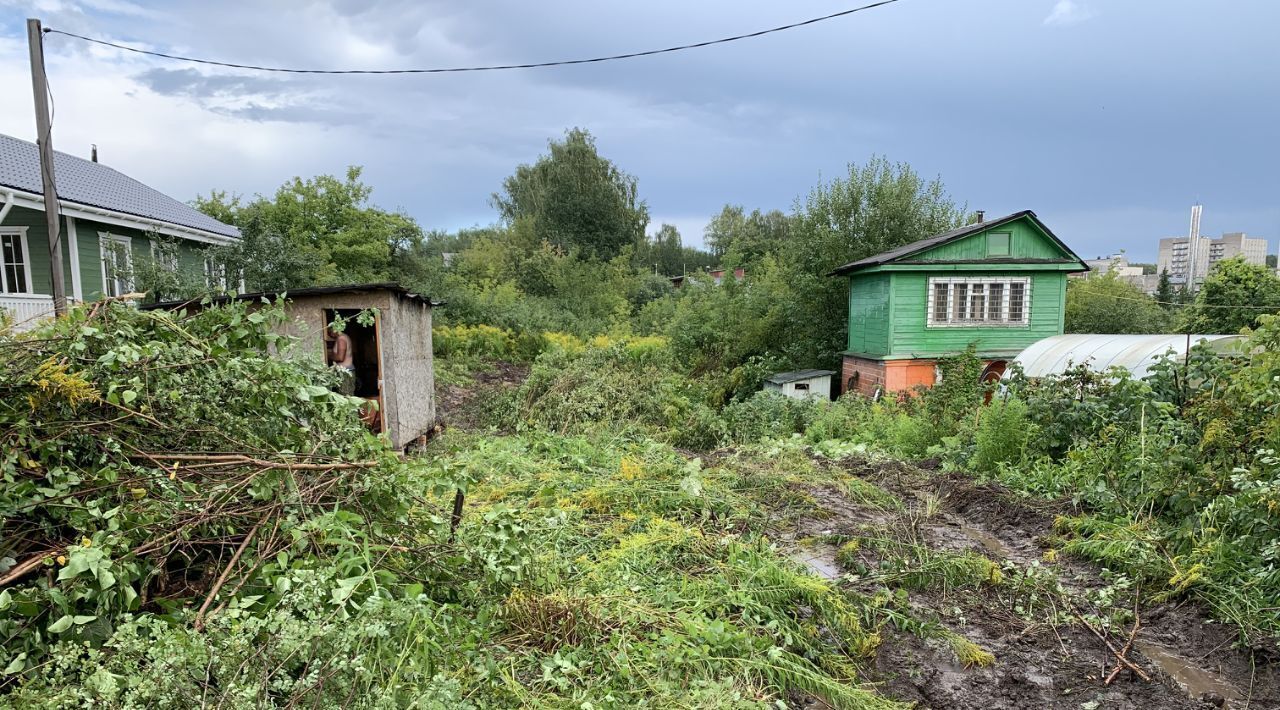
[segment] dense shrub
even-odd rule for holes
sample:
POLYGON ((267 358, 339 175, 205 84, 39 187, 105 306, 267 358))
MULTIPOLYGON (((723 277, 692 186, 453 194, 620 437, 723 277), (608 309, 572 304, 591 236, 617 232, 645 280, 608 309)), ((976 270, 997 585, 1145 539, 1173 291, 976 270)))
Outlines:
POLYGON ((590 345, 579 351, 556 348, 540 357, 516 396, 514 417, 519 423, 562 432, 578 432, 603 427, 640 432, 660 437, 681 445, 703 448, 714 446, 720 439, 719 422, 706 405, 697 385, 671 371, 669 355, 655 340, 642 340, 630 345, 623 342, 609 342, 601 346, 590 345))
POLYGON ((800 400, 787 397, 775 392, 762 391, 743 401, 731 403, 723 409, 722 414, 730 439, 739 442, 751 442, 803 433, 809 426, 813 418, 822 408, 822 404, 811 400, 800 400))
POLYGON ((1021 463, 1025 459, 1029 442, 1036 438, 1035 429, 1028 419, 1026 405, 1017 398, 993 404, 983 411, 975 435, 975 452, 969 464, 975 472, 994 473, 1000 466, 1021 463))

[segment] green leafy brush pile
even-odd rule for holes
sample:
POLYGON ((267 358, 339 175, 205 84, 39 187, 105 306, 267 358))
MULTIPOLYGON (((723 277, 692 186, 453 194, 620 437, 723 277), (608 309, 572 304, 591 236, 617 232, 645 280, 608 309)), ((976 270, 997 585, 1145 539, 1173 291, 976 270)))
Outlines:
MULTIPOLYGON (((781 506, 803 506, 787 478, 819 475, 803 454, 790 463, 705 465, 649 438, 599 428, 586 435, 563 435, 539 428, 511 437, 449 433, 424 455, 403 460, 358 426, 357 402, 332 394, 317 366, 268 355, 290 345, 269 333, 282 314, 273 308, 237 304, 186 315, 101 305, 29 334, 0 338, 3 546, 0 552, 1 705, 21 707, 427 707, 765 707, 811 695, 838 709, 898 707, 860 682, 858 669, 879 644, 885 602, 854 597, 806 573, 769 545, 762 532, 781 506), (457 490, 467 499, 455 531, 446 512, 457 490)), ((653 369, 656 343, 585 348, 575 367, 608 370, 610 357, 653 369)), ((565 404, 557 418, 604 416, 579 404, 565 404)), ((641 402, 637 417, 668 417, 641 402)))
MULTIPOLYGON (((420 493, 432 484, 359 426, 356 400, 332 394, 318 366, 274 357, 268 351, 289 346, 268 329, 284 316, 280 310, 235 304, 187 315, 101 304, 30 333, 0 338, 0 636, 4 638, 0 692, 55 705, 78 706, 93 696, 109 700, 137 684, 147 702, 168 698, 177 704, 234 691, 273 662, 270 654, 244 656, 243 665, 175 675, 165 670, 227 642, 258 650, 260 638, 302 634, 309 649, 311 624, 342 619, 360 609, 405 597, 405 584, 436 575, 440 519, 428 514, 420 493), (313 619, 280 613, 307 597, 313 619), (107 672, 110 663, 132 664, 134 671, 107 672), (221 638, 218 629, 236 628, 236 638, 221 638), (208 636, 188 635, 208 625, 208 636)), ((316 654, 308 650, 275 670, 295 679, 316 654)))

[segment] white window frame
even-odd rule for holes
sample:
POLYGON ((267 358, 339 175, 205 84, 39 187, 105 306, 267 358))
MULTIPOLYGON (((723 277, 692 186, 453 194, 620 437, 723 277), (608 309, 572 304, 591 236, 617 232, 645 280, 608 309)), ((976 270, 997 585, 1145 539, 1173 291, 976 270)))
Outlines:
MULTIPOLYGON (((128 280, 113 276, 109 278, 106 267, 109 253, 114 261, 116 252, 109 247, 122 247, 124 257, 131 265, 132 259, 132 239, 128 236, 115 234, 108 232, 99 232, 100 260, 100 271, 102 279, 102 296, 107 297, 117 297, 133 291, 133 284, 128 280)), ((121 265, 113 263, 113 270, 119 270, 121 265)))
POLYGON ((926 324, 928 328, 970 328, 975 327, 1016 328, 1029 326, 1031 305, 1031 279, 1027 277, 932 277, 927 279, 926 304, 926 324), (1021 319, 1016 321, 1010 320, 1011 285, 1021 284, 1023 288, 1021 319), (1002 285, 999 320, 989 320, 992 305, 988 297, 992 284, 1002 285), (945 320, 936 317, 938 286, 946 286, 945 320), (971 311, 975 298, 982 298, 983 318, 972 318, 971 311), (964 293, 964 303, 957 302, 957 293, 964 293))
POLYGON ((36 295, 34 291, 32 273, 32 256, 28 245, 27 232, 28 227, 0 227, 0 235, 7 236, 16 236, 23 253, 23 259, 25 287, 25 291, 14 291, 8 282, 7 272, 5 271, 2 252, 0 252, 0 293, 8 295, 36 295))
POLYGON ((152 260, 156 266, 161 268, 171 273, 177 273, 179 265, 179 258, 177 253, 170 254, 166 254, 161 250, 162 244, 153 238, 150 242, 150 252, 152 260))
POLYGON ((204 258, 204 273, 206 286, 210 289, 220 289, 228 292, 231 288, 231 282, 228 276, 228 270, 225 263, 219 263, 213 256, 207 255, 204 258))

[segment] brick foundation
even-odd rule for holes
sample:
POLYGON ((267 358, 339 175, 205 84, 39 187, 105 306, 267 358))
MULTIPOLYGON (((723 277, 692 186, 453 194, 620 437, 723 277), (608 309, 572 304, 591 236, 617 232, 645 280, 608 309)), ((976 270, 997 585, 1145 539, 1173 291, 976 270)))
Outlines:
MULTIPOLYGON (((854 391, 869 397, 874 396, 878 389, 882 395, 890 393, 908 393, 918 387, 931 387, 936 383, 937 371, 937 361, 933 359, 878 360, 845 355, 843 359, 840 386, 840 392, 854 391), (850 389, 850 379, 856 374, 858 379, 855 386, 850 389)), ((983 382, 998 378, 1004 372, 1006 360, 984 360, 983 382)))
POLYGON ((936 360, 925 359, 877 360, 846 355, 843 359, 842 368, 841 392, 850 391, 850 379, 857 375, 857 381, 853 390, 867 396, 873 396, 878 390, 882 394, 902 392, 909 392, 918 386, 929 387, 935 383, 936 375, 936 360))

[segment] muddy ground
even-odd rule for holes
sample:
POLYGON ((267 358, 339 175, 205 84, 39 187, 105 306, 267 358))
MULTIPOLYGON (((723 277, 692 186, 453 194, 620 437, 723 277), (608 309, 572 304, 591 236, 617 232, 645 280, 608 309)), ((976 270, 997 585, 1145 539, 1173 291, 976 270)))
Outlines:
MULTIPOLYGON (((928 708, 1002 710, 1008 708, 1280 708, 1280 666, 1257 651, 1237 650, 1235 629, 1210 620, 1204 610, 1190 603, 1137 607, 1140 624, 1130 643, 1132 614, 1122 613, 1124 626, 1108 629, 1099 602, 1109 583, 1096 565, 1049 556, 1053 516, 1066 511, 1055 505, 1030 502, 996 486, 977 484, 963 475, 939 472, 929 465, 850 460, 826 465, 891 493, 902 503, 900 509, 872 501, 848 486, 805 487, 816 506, 816 514, 803 517, 784 535, 811 570, 859 594, 895 587, 882 573, 885 559, 895 553, 860 544, 840 554, 838 544, 850 540, 904 539, 944 553, 975 552, 1003 566, 1002 583, 967 590, 915 583, 907 594, 911 615, 934 622, 971 640, 996 656, 990 667, 965 666, 948 645, 888 626, 872 672, 881 693, 928 708), (1117 661, 1107 642, 1124 654, 1150 681, 1126 668, 1105 684, 1117 661), (1018 579, 1029 568, 1031 577, 1018 579)), ((1114 604, 1132 608, 1132 594, 1120 592, 1114 604)))
POLYGON ((471 374, 471 382, 460 384, 443 384, 437 388, 437 414, 443 426, 462 429, 482 428, 478 420, 483 415, 478 410, 481 398, 491 395, 498 391, 518 388, 528 375, 529 367, 505 362, 493 362, 471 374))
MULTIPOLYGON (((916 584, 905 594, 910 615, 972 640, 996 658, 988 668, 960 662, 953 648, 914 629, 882 628, 883 640, 867 672, 880 693, 924 708, 990 710, 1053 708, 1143 710, 1229 708, 1233 710, 1280 710, 1280 660, 1265 650, 1240 650, 1233 627, 1212 621, 1205 610, 1190 602, 1138 607, 1140 625, 1130 644, 1131 616, 1112 629, 1098 619, 1097 595, 1109 586, 1103 570, 1090 563, 1051 556, 1054 516, 1072 512, 1065 505, 1028 500, 995 485, 979 484, 963 474, 938 471, 936 462, 908 463, 854 458, 818 464, 833 469, 833 481, 859 480, 887 492, 897 505, 869 499, 857 487, 797 485, 812 502, 811 511, 776 531, 777 540, 813 572, 857 594, 870 595, 897 587, 876 576, 888 553, 865 548, 839 555, 840 546, 862 538, 904 538, 940 553, 977 553, 1000 565, 1005 583, 972 589, 950 589, 916 584), (1125 668, 1106 684, 1117 663, 1108 644, 1121 651, 1150 680, 1125 668), (1009 582, 1030 568, 1037 584, 1009 582), (1053 587, 1038 597, 1026 588, 1053 587), (1085 623, 1104 635, 1099 639, 1085 623)), ((529 368, 499 362, 464 386, 443 386, 437 405, 448 427, 474 428, 485 393, 518 387, 529 368)), ((715 464, 729 464, 733 452, 686 452, 715 464)), ((793 707, 826 707, 819 699, 792 697, 793 707)), ((1130 604, 1132 598, 1120 593, 1117 603, 1130 604)))

